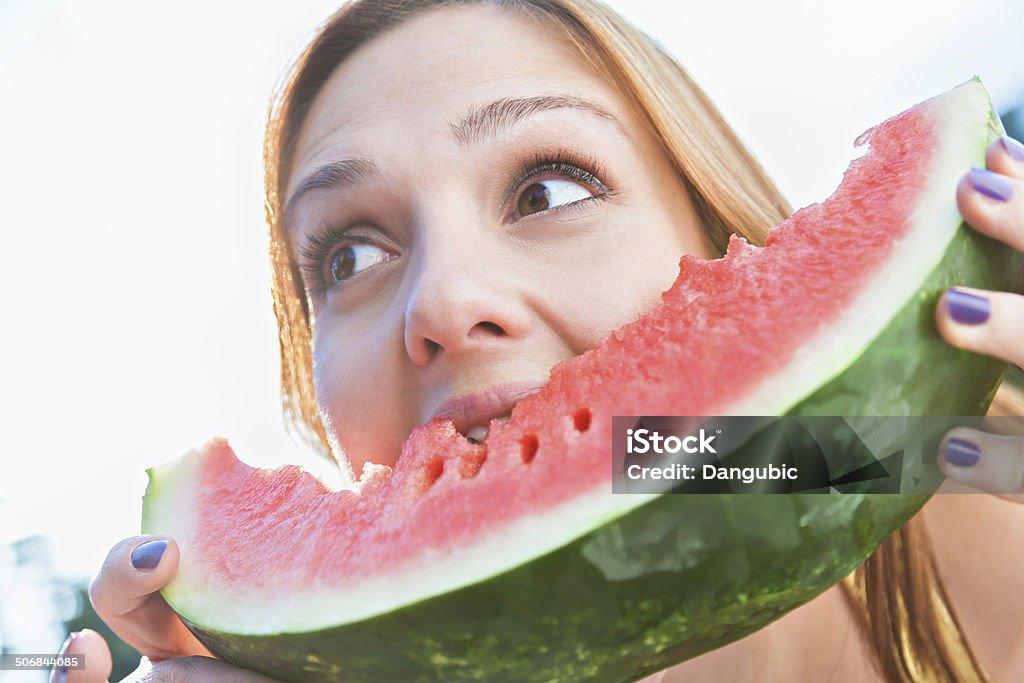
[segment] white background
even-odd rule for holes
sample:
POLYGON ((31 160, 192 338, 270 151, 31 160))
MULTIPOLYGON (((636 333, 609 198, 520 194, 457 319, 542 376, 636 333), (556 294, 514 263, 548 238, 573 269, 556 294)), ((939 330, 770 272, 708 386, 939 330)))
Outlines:
MULTIPOLYGON (((218 3, 65 2, 60 0, 0 0, 0 403, 0 544, 36 532, 53 537, 59 571, 84 577, 97 569, 111 543, 138 530, 145 466, 165 461, 218 433, 229 436, 244 459, 263 466, 297 461, 328 477, 331 469, 295 448, 284 434, 279 411, 276 347, 262 211, 260 154, 265 108, 274 82, 316 24, 334 8, 334 1, 218 3)), ((675 53, 753 149, 795 206, 826 197, 838 182, 858 132, 905 108, 979 73, 1003 111, 1024 101, 1024 3, 1020 0, 860 0, 844 3, 804 0, 675 3, 633 0, 613 3, 675 53)))

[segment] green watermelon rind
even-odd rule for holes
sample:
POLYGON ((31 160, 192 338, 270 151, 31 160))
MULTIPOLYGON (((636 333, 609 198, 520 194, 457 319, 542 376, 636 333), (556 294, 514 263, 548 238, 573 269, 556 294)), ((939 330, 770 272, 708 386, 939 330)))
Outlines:
MULTIPOLYGON (((210 630, 184 619, 196 636, 222 659, 282 679, 353 683, 387 681, 630 681, 739 639, 822 593, 854 569, 928 500, 928 494, 870 495, 715 495, 664 495, 546 555, 483 581, 356 623, 313 632, 244 637, 210 630)), ((984 413, 1006 368, 1005 363, 952 348, 934 332, 934 310, 941 292, 953 285, 1001 290, 1014 286, 1022 266, 1021 256, 962 225, 942 259, 915 297, 847 370, 793 408, 791 415, 975 415, 984 413)), ((147 497, 157 497, 165 482, 153 470, 147 497)))
POLYGON ((492 579, 363 622, 311 634, 240 637, 190 627, 209 648, 225 659, 281 679, 351 682, 394 680, 416 683, 431 681, 629 681, 741 638, 822 592, 855 568, 892 529, 902 525, 925 501, 928 496, 818 496, 806 494, 767 496, 664 496, 569 545, 492 579), (808 545, 829 549, 823 558, 806 552, 808 545))

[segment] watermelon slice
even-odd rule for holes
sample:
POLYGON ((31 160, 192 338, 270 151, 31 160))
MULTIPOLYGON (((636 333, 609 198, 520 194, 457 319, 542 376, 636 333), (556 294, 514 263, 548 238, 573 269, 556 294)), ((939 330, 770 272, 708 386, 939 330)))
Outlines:
POLYGON ((294 466, 266 472, 241 464, 224 441, 214 441, 170 464, 150 470, 142 530, 174 537, 181 546, 181 568, 163 595, 210 651, 233 663, 290 681, 627 681, 740 638, 821 593, 851 571, 926 501, 928 495, 612 495, 611 424, 612 415, 972 415, 984 412, 1006 367, 1000 362, 954 350, 937 337, 932 321, 937 296, 956 283, 1003 290, 1013 286, 1021 263, 1011 251, 961 225, 953 189, 970 165, 983 165, 986 145, 1003 130, 976 78, 863 134, 871 152, 854 161, 832 198, 799 211, 771 232, 763 249, 734 237, 724 258, 708 262, 684 256, 678 279, 654 311, 614 332, 599 348, 556 367, 545 390, 518 403, 508 421, 492 423, 486 443, 472 443, 441 419, 413 431, 393 472, 380 468, 365 475, 358 491, 332 491, 294 466))

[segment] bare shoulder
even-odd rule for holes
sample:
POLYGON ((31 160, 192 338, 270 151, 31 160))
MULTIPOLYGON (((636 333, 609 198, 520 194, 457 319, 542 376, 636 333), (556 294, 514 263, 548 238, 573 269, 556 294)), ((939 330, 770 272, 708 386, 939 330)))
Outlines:
POLYGON ((984 494, 938 494, 928 503, 922 512, 937 558, 938 566, 951 601, 973 648, 994 680, 1024 680, 1024 582, 1024 506, 984 494))

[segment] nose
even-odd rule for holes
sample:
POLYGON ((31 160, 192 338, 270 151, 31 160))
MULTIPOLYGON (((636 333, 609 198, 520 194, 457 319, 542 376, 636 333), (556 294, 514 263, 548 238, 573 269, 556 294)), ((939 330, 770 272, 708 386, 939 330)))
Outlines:
POLYGON ((480 258, 481 248, 458 247, 452 243, 423 253, 416 264, 415 275, 407 301, 405 313, 404 343, 408 356, 416 366, 425 367, 441 355, 459 356, 520 337, 526 328, 526 315, 507 264, 498 263, 493 252, 490 258, 480 258))

